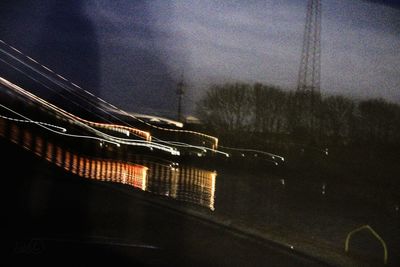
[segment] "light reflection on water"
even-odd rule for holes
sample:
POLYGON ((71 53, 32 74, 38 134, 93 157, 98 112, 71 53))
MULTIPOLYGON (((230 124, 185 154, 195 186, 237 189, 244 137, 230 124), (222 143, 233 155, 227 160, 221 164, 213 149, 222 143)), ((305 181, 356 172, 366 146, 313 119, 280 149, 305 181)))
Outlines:
POLYGON ((169 165, 150 163, 152 162, 145 162, 142 164, 149 167, 147 185, 146 191, 180 200, 186 201, 208 207, 214 211, 215 191, 216 177, 217 173, 192 167, 173 167, 169 165))
POLYGON ((0 136, 8 138, 12 142, 21 146, 27 150, 69 172, 84 178, 119 183, 129 185, 139 189, 159 195, 167 196, 174 199, 199 205, 214 210, 216 182, 217 173, 215 172, 192 167, 180 166, 173 164, 164 164, 143 159, 138 157, 132 162, 128 162, 117 160, 89 157, 66 149, 39 136, 33 136, 29 129, 25 129, 14 123, 7 124, 3 119, 0 119, 0 136), (8 135, 6 128, 9 127, 8 135))

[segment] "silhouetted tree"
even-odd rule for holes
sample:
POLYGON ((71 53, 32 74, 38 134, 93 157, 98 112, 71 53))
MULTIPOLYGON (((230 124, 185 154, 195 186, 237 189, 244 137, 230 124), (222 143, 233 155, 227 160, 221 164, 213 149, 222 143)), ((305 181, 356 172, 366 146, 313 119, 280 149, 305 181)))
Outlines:
POLYGON ((284 132, 286 127, 287 121, 287 108, 288 98, 287 94, 278 88, 270 86, 266 86, 261 84, 255 84, 253 88, 254 88, 254 98, 253 102, 255 103, 254 108, 254 130, 257 132, 272 133, 276 134, 284 132))
POLYGON ((359 123, 361 124, 359 128, 364 134, 364 142, 371 142, 374 144, 392 144, 398 142, 399 118, 399 106, 395 104, 388 102, 382 99, 370 99, 359 103, 358 107, 360 114, 360 118, 359 123))
POLYGON ((209 129, 220 136, 229 137, 227 142, 231 141, 237 144, 257 146, 269 146, 275 142, 285 142, 306 145, 319 145, 326 144, 343 146, 357 144, 362 146, 375 145, 386 147, 395 145, 400 146, 400 106, 381 99, 373 99, 362 101, 357 104, 354 100, 341 96, 330 96, 323 98, 319 93, 310 97, 309 92, 286 92, 276 87, 257 83, 253 85, 241 83, 234 84, 214 85, 210 87, 205 96, 198 104, 197 108, 199 117, 209 129))
POLYGON ((207 92, 205 98, 201 100, 198 105, 197 110, 202 120, 210 127, 218 132, 233 131, 247 131, 251 128, 252 106, 251 87, 246 84, 234 83, 236 84, 225 84, 220 86, 216 85, 211 87, 207 92))
POLYGON ((314 144, 318 141, 321 131, 321 94, 309 91, 301 92, 297 91, 295 92, 290 92, 288 95, 288 128, 291 135, 294 140, 299 143, 314 144))
POLYGON ((349 143, 350 139, 350 132, 352 128, 351 125, 353 120, 353 116, 355 107, 355 103, 351 100, 342 96, 330 96, 322 100, 321 107, 321 119, 322 135, 328 138, 335 144, 345 144, 349 143))

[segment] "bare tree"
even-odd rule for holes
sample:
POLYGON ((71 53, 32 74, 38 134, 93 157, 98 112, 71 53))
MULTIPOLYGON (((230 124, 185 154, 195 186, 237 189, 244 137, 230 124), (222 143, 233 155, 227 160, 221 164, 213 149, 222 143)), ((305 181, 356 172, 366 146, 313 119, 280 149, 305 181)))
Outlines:
POLYGON ((355 103, 350 99, 346 98, 342 96, 331 96, 322 100, 321 110, 321 114, 322 120, 321 119, 322 134, 329 139, 335 144, 348 144, 350 140, 350 136, 351 126, 353 120, 353 116, 355 107, 355 103))
POLYGON ((381 144, 389 144, 393 143, 398 142, 399 119, 400 115, 399 106, 393 103, 389 103, 382 99, 372 99, 360 102, 358 108, 360 113, 361 119, 360 121, 361 127, 359 127, 365 134, 365 141, 381 144))
POLYGON ((260 84, 255 84, 253 88, 254 88, 254 129, 256 132, 260 132, 278 134, 284 132, 287 121, 287 100, 288 102, 287 94, 278 88, 277 87, 267 86, 260 84))
POLYGON ((400 146, 400 106, 381 99, 365 100, 357 104, 352 100, 343 96, 330 96, 322 99, 320 94, 312 96, 314 103, 307 103, 310 99, 309 95, 296 92, 285 92, 276 87, 257 83, 253 85, 242 83, 230 83, 211 86, 202 100, 198 102, 197 109, 199 117, 209 129, 220 136, 224 136, 237 144, 246 142, 246 145, 269 145, 275 142, 283 142, 307 144, 315 145, 329 143, 333 145, 367 144, 394 145, 400 146), (246 134, 246 138, 242 137, 246 134))
POLYGON ((221 132, 230 131, 247 131, 251 128, 252 106, 251 88, 249 85, 241 83, 236 83, 234 84, 214 85, 207 91, 206 95, 199 103, 197 107, 197 111, 202 120, 211 128, 221 132))

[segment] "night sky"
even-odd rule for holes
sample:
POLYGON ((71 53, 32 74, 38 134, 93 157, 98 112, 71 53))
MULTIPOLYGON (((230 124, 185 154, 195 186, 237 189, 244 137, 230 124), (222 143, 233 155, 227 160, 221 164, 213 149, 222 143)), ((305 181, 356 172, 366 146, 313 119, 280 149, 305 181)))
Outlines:
MULTIPOLYGON (((307 1, 294 0, 276 1, 271 0, 227 1, 176 1, 90 0, 86 1, 17 0, 0 2, 0 38, 41 62, 74 82, 129 111, 168 114, 174 114, 176 109, 175 85, 183 71, 188 86, 185 98, 185 110, 190 113, 194 103, 202 94, 209 83, 231 81, 261 82, 280 86, 286 89, 292 89, 296 87, 307 1)), ((400 5, 395 1, 330 1, 322 1, 322 92, 326 94, 344 94, 358 98, 373 97, 383 97, 391 101, 400 102, 400 5)))

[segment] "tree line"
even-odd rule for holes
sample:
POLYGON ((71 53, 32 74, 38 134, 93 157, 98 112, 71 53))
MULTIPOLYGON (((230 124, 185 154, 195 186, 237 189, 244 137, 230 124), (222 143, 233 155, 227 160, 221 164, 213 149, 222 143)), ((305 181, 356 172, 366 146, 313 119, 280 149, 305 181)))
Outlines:
POLYGON ((208 130, 218 136, 223 137, 225 142, 230 145, 264 146, 267 142, 339 146, 374 146, 400 148, 400 106, 395 103, 391 103, 383 99, 368 99, 359 101, 340 95, 322 96, 318 94, 285 91, 277 87, 258 83, 254 84, 240 83, 228 83, 210 86, 205 95, 197 104, 197 114, 208 130))

